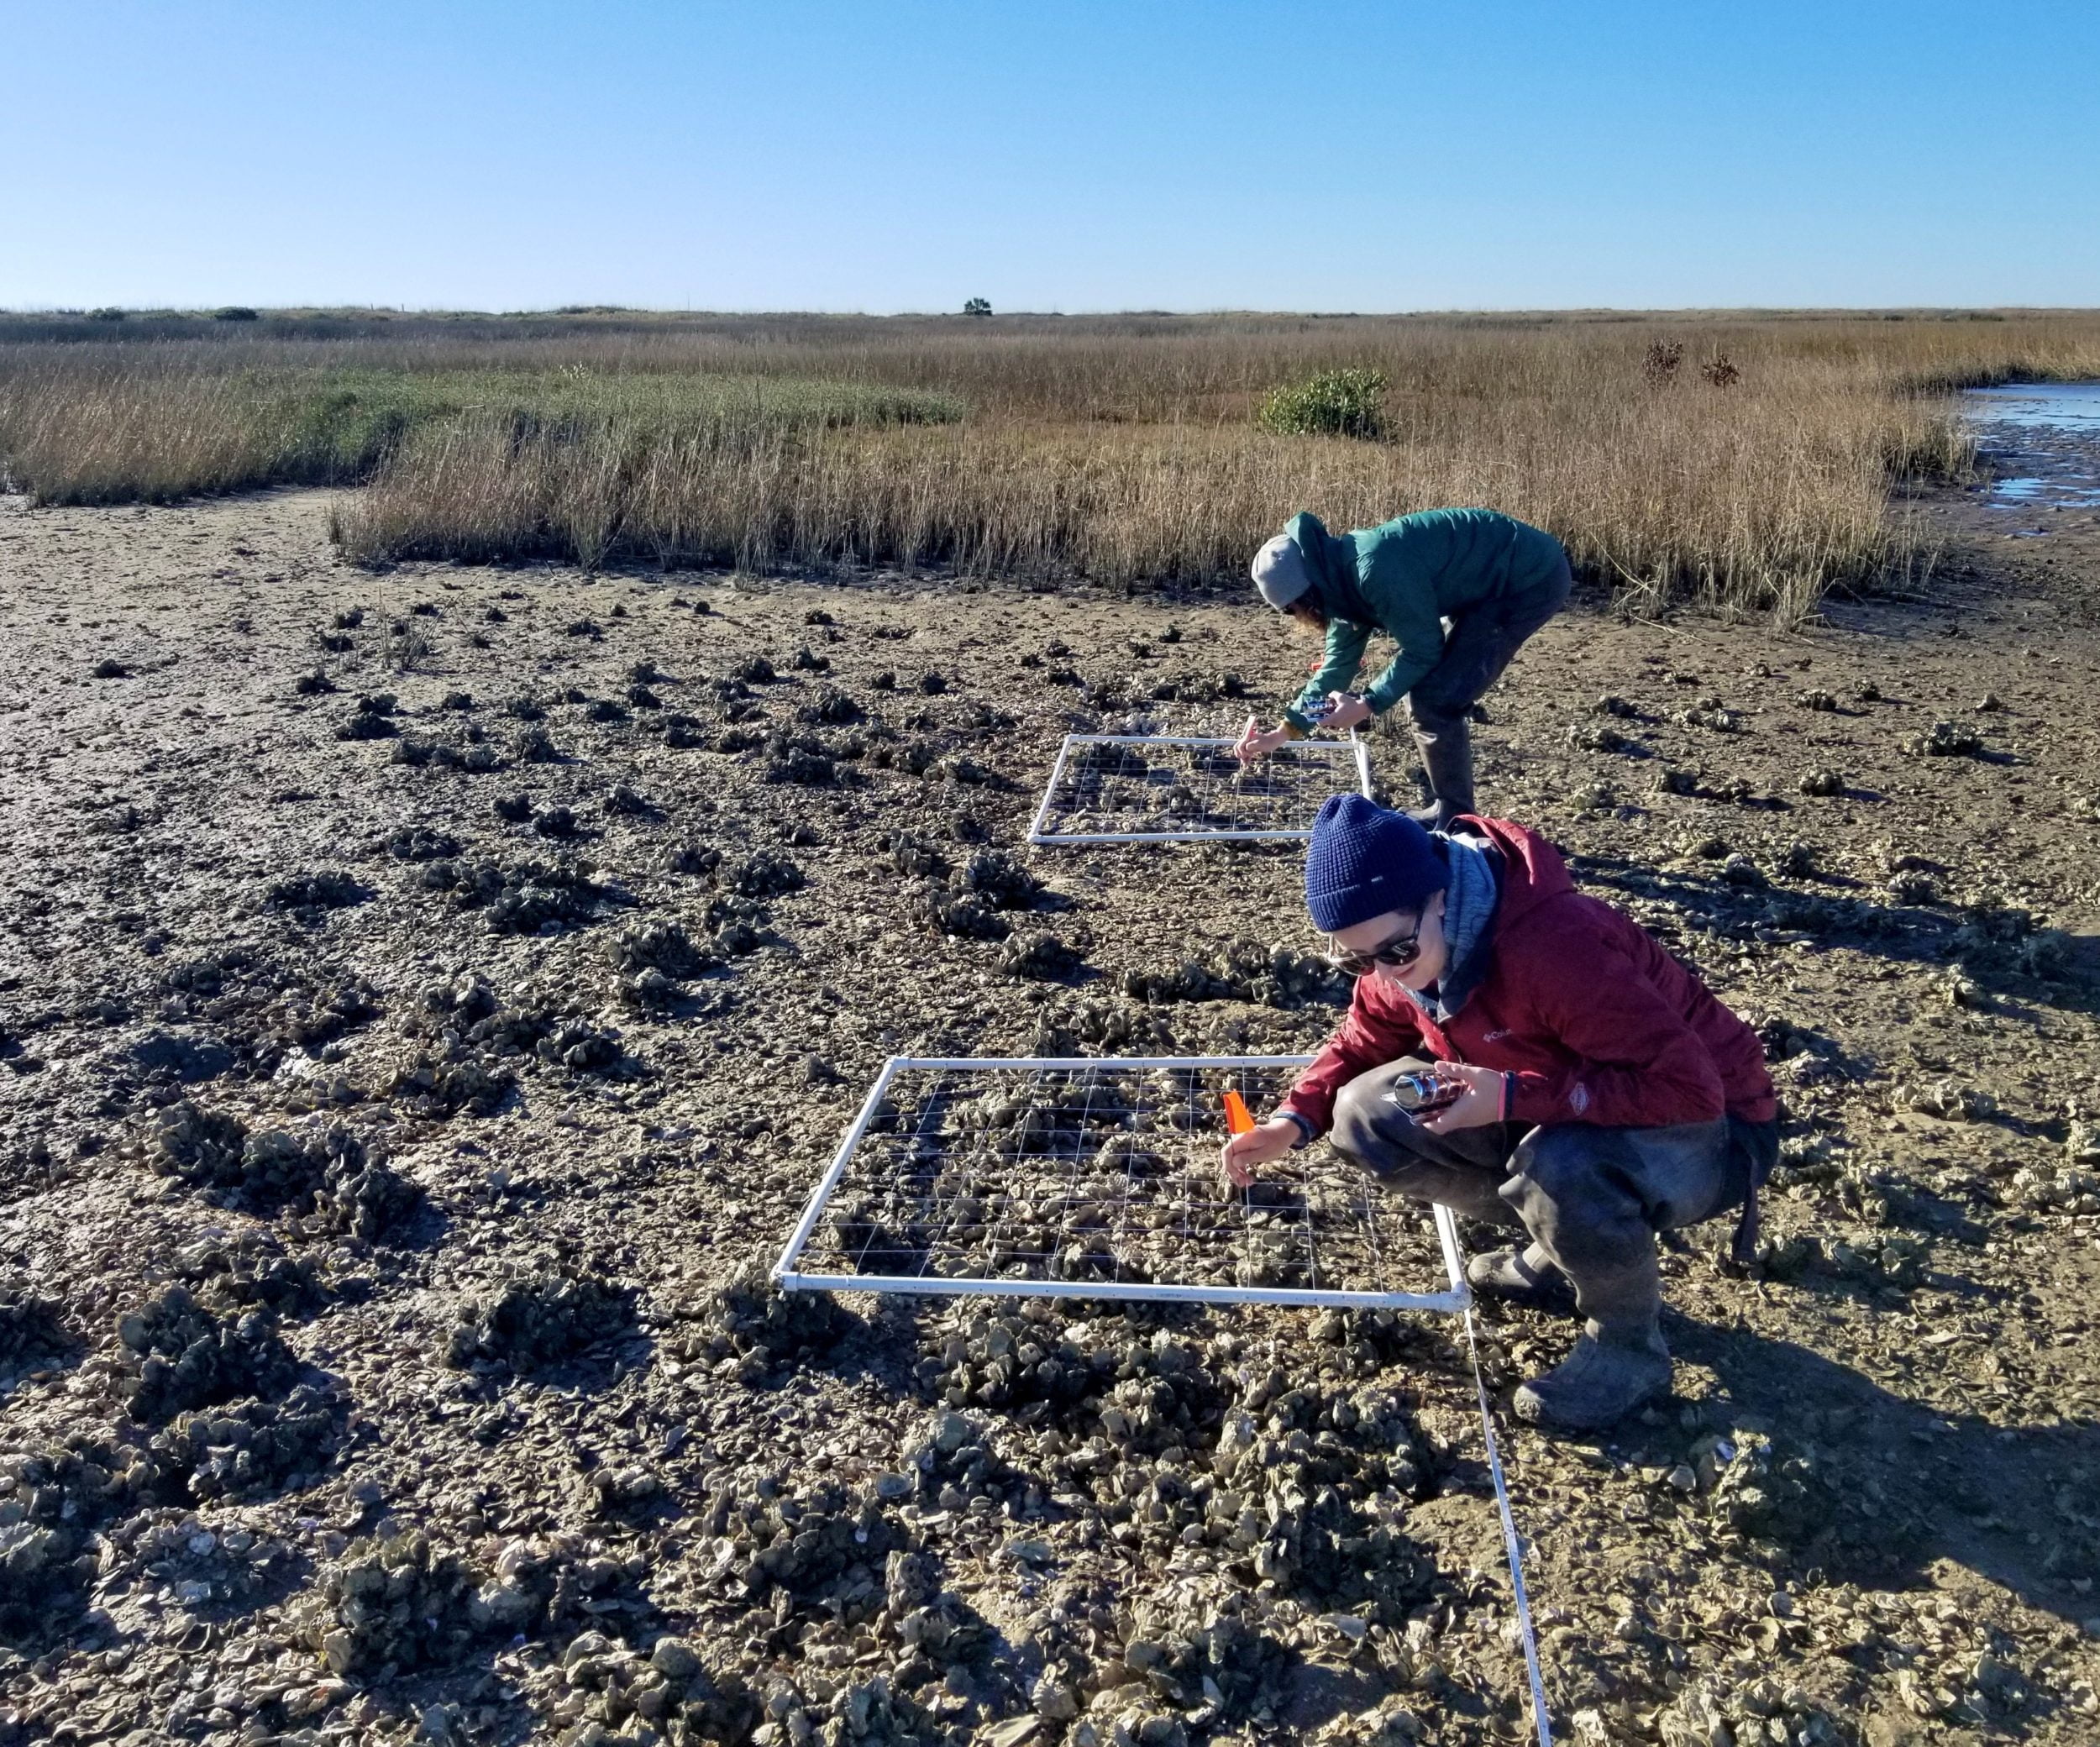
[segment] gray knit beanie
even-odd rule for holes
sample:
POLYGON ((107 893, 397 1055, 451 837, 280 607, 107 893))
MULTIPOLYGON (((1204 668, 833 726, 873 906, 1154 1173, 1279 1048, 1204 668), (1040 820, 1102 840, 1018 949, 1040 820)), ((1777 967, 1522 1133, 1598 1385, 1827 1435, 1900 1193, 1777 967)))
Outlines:
POLYGON ((1251 574, 1262 597, 1274 608, 1283 611, 1311 589, 1311 577, 1302 550, 1289 533, 1281 533, 1267 541, 1256 553, 1251 566, 1251 574))

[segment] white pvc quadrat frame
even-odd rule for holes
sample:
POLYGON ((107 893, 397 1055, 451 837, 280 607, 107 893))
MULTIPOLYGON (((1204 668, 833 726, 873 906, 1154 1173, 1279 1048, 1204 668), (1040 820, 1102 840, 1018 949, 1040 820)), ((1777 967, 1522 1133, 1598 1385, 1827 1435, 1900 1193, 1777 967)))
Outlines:
MULTIPOLYGON (((1103 744, 1184 748, 1196 750, 1229 748, 1237 743, 1231 737, 1090 734, 1067 734, 1062 744, 1026 840, 1032 846, 1144 842, 1201 842, 1230 841, 1304 841, 1310 838, 1311 826, 1269 829, 1216 829, 1181 832, 1052 832, 1044 829, 1074 747, 1103 744)), ((1293 754, 1352 756, 1360 793, 1369 799, 1373 793, 1367 742, 1351 730, 1347 740, 1308 739, 1293 743, 1293 754)))
POLYGON ((892 1057, 885 1062, 771 1273, 782 1291, 873 1292, 945 1296, 1024 1297, 1446 1312, 1460 1317, 1467 1336, 1485 1445, 1523 1646, 1533 1725, 1539 1747, 1553 1747, 1553 1735, 1524 1566, 1525 1545, 1515 1524, 1487 1384, 1481 1368, 1478 1336, 1453 1215, 1442 1204, 1433 1206, 1434 1223, 1450 1284, 1446 1293, 1411 1293, 1128 1282, 810 1274, 795 1266, 898 1074, 915 1069, 940 1072, 1245 1069, 1302 1068, 1314 1058, 1307 1056, 926 1058, 892 1057))
POLYGON ((893 1057, 885 1062, 771 1273, 781 1290, 913 1293, 923 1295, 1059 1298, 1080 1299, 1466 1313, 1472 1303, 1452 1215, 1439 1204, 1432 1211, 1449 1286, 1444 1292, 1417 1293, 1121 1281, 803 1272, 797 1267, 801 1256, 898 1074, 911 1071, 964 1073, 1289 1069, 1310 1064, 1310 1056, 1223 1056, 1216 1057, 921 1058, 893 1057))

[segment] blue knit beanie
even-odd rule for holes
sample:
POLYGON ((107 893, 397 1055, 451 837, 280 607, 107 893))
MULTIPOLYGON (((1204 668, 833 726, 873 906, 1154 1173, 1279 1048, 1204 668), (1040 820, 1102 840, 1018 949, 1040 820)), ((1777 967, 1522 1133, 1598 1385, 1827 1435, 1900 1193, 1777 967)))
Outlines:
POLYGON ((1330 935, 1387 912, 1418 912, 1431 894, 1448 885, 1448 871, 1429 833, 1405 815, 1378 807, 1359 794, 1330 796, 1322 806, 1314 825, 1305 870, 1306 901, 1315 927, 1330 935))

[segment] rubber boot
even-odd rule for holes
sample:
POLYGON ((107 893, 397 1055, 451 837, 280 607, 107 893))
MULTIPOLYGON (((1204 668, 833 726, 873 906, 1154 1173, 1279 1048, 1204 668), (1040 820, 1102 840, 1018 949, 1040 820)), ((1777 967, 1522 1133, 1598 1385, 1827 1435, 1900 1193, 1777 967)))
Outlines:
POLYGON ((1524 1249, 1505 1248, 1477 1255, 1468 1262, 1466 1272, 1468 1283, 1477 1291, 1515 1304, 1551 1314, 1573 1317, 1578 1314, 1574 1290, 1568 1280, 1535 1243, 1524 1249))
POLYGON ((1431 806, 1410 811, 1409 816, 1427 830, 1445 831, 1457 816, 1474 811, 1475 800, 1469 721, 1462 715, 1454 721, 1431 730, 1417 723, 1414 733, 1434 802, 1431 806))
POLYGON ((1670 1389, 1672 1360, 1659 1330, 1660 1271, 1651 1246, 1638 1262, 1624 1267, 1570 1276, 1586 1325, 1568 1359, 1552 1371, 1518 1387, 1511 1403, 1519 1417, 1531 1423, 1573 1431, 1608 1427, 1670 1389))
POLYGON ((1589 1322, 1569 1357, 1552 1371, 1519 1386, 1513 1396, 1513 1409, 1521 1419, 1543 1426, 1569 1430, 1604 1430, 1670 1390, 1672 1362, 1656 1325, 1606 1325, 1589 1322))

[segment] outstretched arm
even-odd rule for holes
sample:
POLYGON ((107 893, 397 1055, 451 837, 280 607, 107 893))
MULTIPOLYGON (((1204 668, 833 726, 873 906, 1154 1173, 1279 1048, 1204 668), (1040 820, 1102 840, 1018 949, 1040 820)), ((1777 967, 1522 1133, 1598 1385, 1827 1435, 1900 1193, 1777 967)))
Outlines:
POLYGON ((1294 1116, 1305 1125, 1308 1139, 1325 1134, 1331 1125, 1334 1104, 1342 1086, 1371 1069, 1423 1051, 1422 1032, 1408 1015, 1409 1003, 1368 1000, 1368 978, 1360 979, 1348 1013, 1279 1106, 1277 1115, 1294 1116))
POLYGON ((1361 695, 1371 711, 1380 715, 1397 703, 1435 667, 1444 652, 1441 637, 1431 648, 1423 647, 1419 638, 1411 643, 1404 641, 1393 658, 1361 695))
POLYGON ((1370 633, 1369 628, 1336 619, 1327 627, 1323 664, 1284 713, 1285 721, 1302 732, 1310 732, 1314 725, 1311 711, 1331 693, 1347 690, 1361 667, 1370 633))

